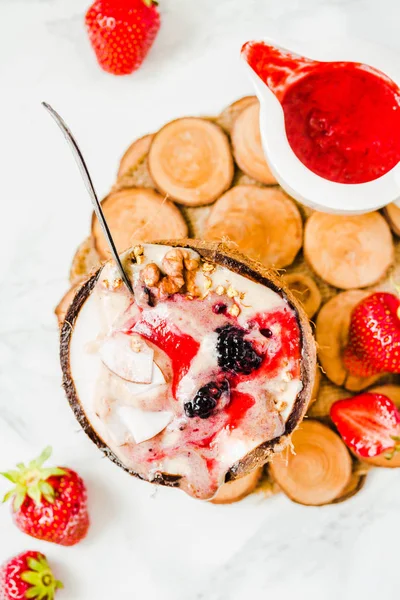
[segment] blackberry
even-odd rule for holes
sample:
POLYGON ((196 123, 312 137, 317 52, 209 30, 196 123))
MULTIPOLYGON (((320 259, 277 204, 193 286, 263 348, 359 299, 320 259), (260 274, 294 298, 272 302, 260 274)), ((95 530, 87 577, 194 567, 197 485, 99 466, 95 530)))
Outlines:
POLYGON ((203 419, 208 418, 215 408, 219 399, 223 393, 229 391, 229 383, 225 380, 220 383, 214 382, 210 382, 199 389, 193 400, 184 404, 184 410, 187 417, 192 418, 197 416, 203 419))
POLYGON ((233 373, 239 373, 248 375, 261 366, 263 358, 254 349, 251 343, 244 339, 245 331, 229 324, 216 329, 218 336, 217 344, 218 362, 219 367, 224 371, 229 371, 233 373))

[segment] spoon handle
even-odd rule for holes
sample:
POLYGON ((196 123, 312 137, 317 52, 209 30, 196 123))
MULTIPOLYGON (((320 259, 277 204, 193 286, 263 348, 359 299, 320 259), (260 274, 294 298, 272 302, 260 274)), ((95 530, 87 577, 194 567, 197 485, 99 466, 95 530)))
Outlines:
POLYGON ((98 219, 108 243, 111 253, 120 273, 122 280, 131 294, 133 294, 133 289, 130 281, 124 269, 120 259, 113 239, 99 201, 90 175, 86 164, 80 149, 69 128, 61 117, 48 103, 42 102, 42 104, 59 126, 73 153, 87 190, 91 199, 95 213, 98 219))

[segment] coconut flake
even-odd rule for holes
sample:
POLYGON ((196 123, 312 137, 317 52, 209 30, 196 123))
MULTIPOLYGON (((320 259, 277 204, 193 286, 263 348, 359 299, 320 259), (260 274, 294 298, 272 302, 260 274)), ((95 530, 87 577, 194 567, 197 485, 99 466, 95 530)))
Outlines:
POLYGON ((116 409, 116 413, 132 435, 137 444, 152 438, 166 428, 173 418, 173 413, 169 411, 165 411, 151 412, 142 410, 128 406, 118 406, 116 409))
POLYGON ((138 346, 132 344, 132 336, 119 332, 106 337, 100 348, 99 353, 102 361, 108 369, 120 377, 128 381, 139 383, 147 384, 152 383, 154 351, 141 339, 138 352, 138 346))

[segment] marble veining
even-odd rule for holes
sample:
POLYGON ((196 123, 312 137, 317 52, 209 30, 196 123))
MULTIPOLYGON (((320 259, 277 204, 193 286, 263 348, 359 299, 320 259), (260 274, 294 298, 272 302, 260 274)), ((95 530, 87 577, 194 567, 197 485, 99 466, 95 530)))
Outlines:
MULTIPOLYGON (((2 182, 2 223, 0 241, 0 470, 37 455, 46 444, 54 445, 54 461, 76 468, 88 482, 92 526, 88 538, 75 548, 63 548, 29 539, 13 527, 7 507, 0 508, 0 560, 30 547, 45 551, 65 585, 59 600, 107 600, 115 597, 154 600, 259 600, 278 595, 283 600, 340 600, 394 598, 397 593, 400 479, 398 471, 374 470, 363 491, 345 504, 318 508, 301 507, 280 496, 267 500, 255 495, 236 505, 224 507, 198 503, 176 490, 157 489, 131 478, 105 459, 80 429, 63 395, 58 358, 58 334, 53 309, 67 286, 68 269, 74 249, 88 233, 91 208, 75 164, 57 128, 40 106, 42 99, 54 104, 70 125, 84 150, 100 195, 105 195, 112 184, 120 155, 133 139, 161 126, 164 122, 186 114, 212 114, 242 95, 253 92, 238 57, 241 44, 252 37, 275 36, 289 46, 291 39, 313 38, 322 42, 328 36, 353 35, 400 50, 398 31, 400 6, 397 0, 290 0, 270 2, 263 0, 160 0, 163 24, 155 46, 141 70, 131 77, 116 79, 102 72, 96 65, 84 33, 83 16, 89 0, 4 0, 0 1, 2 109, 0 113, 2 182)), ((7 490, 7 482, 1 482, 0 494, 7 490)))

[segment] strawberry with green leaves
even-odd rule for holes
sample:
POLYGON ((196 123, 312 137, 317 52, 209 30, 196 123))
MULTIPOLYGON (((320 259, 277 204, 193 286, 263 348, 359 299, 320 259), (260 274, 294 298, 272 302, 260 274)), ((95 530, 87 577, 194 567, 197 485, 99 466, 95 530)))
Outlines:
POLYGON ((12 505, 13 519, 18 528, 32 537, 67 546, 74 545, 85 537, 89 526, 89 517, 87 509, 87 495, 84 482, 75 471, 64 467, 45 467, 44 463, 51 455, 51 448, 47 447, 39 458, 30 462, 28 466, 20 463, 15 470, 1 474, 15 485, 4 497, 4 501, 11 500, 12 505))
POLYGON ((330 416, 347 446, 361 458, 371 458, 385 453, 385 457, 389 460, 400 450, 400 413, 397 407, 387 396, 377 393, 363 393, 356 396, 338 401, 333 404, 330 411, 330 416))
POLYGON ((91 44, 96 55, 99 64, 105 71, 115 75, 124 75, 129 74, 139 68, 145 58, 153 43, 160 27, 160 18, 156 2, 152 0, 95 0, 86 15, 86 26, 91 44))
POLYGON ((46 558, 43 554, 35 551, 26 551, 6 561, 0 568, 0 600, 53 600, 57 589, 64 587, 60 581, 55 580, 46 558))
POLYGON ((353 375, 367 377, 379 373, 400 373, 400 299, 395 294, 380 292, 372 294, 359 303, 352 312, 349 333, 349 343, 344 353, 343 359, 347 370, 353 375))

